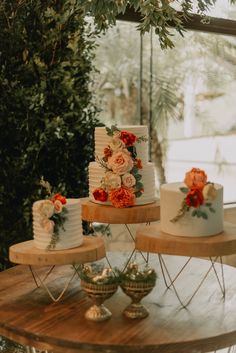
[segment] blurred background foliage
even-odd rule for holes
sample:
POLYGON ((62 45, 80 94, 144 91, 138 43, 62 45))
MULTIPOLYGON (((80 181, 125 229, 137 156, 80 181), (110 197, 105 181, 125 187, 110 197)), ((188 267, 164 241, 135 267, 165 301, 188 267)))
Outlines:
POLYGON ((89 162, 93 157, 93 133, 95 125, 99 124, 97 117, 97 111, 90 88, 92 84, 90 75, 94 68, 92 63, 94 56, 95 34, 85 21, 76 2, 72 0, 54 1, 5 0, 0 2, 0 159, 1 163, 0 184, 0 270, 6 269, 10 264, 8 260, 8 249, 12 244, 32 238, 31 213, 32 202, 40 198, 39 180, 41 175, 67 197, 83 197, 87 195, 88 188, 87 175, 87 167, 89 162))

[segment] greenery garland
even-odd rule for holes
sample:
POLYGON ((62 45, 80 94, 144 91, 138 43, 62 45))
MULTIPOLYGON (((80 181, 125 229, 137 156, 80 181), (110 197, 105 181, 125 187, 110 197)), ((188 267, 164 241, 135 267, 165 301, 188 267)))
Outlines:
MULTIPOLYGON (((133 8, 135 12, 139 13, 141 20, 140 24, 138 25, 138 29, 143 34, 150 31, 152 26, 159 38, 160 45, 162 49, 175 47, 171 38, 173 35, 169 25, 171 24, 174 29, 183 36, 184 29, 183 22, 190 19, 195 5, 198 14, 204 17, 209 9, 214 5, 216 0, 184 0, 178 4, 180 11, 177 11, 173 6, 174 1, 170 0, 88 0, 80 0, 79 3, 85 15, 88 14, 93 16, 95 25, 97 26, 98 30, 106 30, 107 28, 116 24, 116 17, 120 14, 124 14, 127 9, 133 8)), ((236 0, 228 0, 232 5, 236 0)))

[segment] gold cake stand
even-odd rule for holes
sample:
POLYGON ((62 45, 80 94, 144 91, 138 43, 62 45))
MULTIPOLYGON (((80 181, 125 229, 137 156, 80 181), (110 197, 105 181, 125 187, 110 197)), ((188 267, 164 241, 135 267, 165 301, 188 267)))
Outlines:
MULTIPOLYGON (((108 226, 114 224, 120 224, 124 225, 127 232, 130 237, 133 241, 134 247, 126 262, 125 269, 137 250, 141 255, 146 263, 148 260, 148 254, 147 258, 143 255, 142 251, 135 249, 135 236, 132 232, 129 226, 131 224, 139 224, 143 223, 147 225, 160 219, 160 201, 158 200, 150 204, 134 206, 126 208, 116 208, 112 206, 108 205, 103 205, 92 202, 87 198, 81 199, 81 216, 84 221, 88 221, 92 227, 93 222, 102 223, 108 226)), ((108 258, 106 257, 108 264, 112 267, 108 258)))
POLYGON ((9 252, 9 258, 12 263, 24 265, 28 265, 34 280, 37 288, 42 287, 44 288, 53 302, 57 302, 61 299, 68 288, 71 282, 77 274, 77 265, 80 264, 96 261, 105 257, 106 255, 104 240, 98 237, 84 236, 83 244, 78 247, 70 249, 53 251, 36 249, 33 240, 16 244, 10 247, 9 252), (56 266, 61 266, 64 265, 70 265, 72 268, 72 274, 63 286, 63 288, 57 296, 54 295, 48 286, 46 282, 47 279, 56 266), (37 267, 40 267, 47 266, 46 272, 43 277, 38 274, 37 267))
POLYGON ((236 254, 236 225, 225 221, 224 226, 224 231, 218 235, 205 237, 187 237, 175 236, 162 232, 160 228, 160 223, 155 224, 148 227, 141 227, 137 230, 135 247, 139 251, 158 254, 159 261, 163 277, 167 288, 172 287, 181 305, 184 307, 188 306, 199 290, 201 286, 210 273, 213 272, 219 285, 224 299, 225 295, 225 284, 222 257, 226 255, 236 254), (210 259, 209 267, 190 297, 182 300, 175 285, 175 283, 190 262, 193 257, 206 257, 210 259), (187 260, 181 267, 179 271, 175 272, 175 276, 171 275, 164 259, 163 255, 167 255, 188 256, 187 260), (218 266, 219 266, 219 270, 217 271, 218 266))

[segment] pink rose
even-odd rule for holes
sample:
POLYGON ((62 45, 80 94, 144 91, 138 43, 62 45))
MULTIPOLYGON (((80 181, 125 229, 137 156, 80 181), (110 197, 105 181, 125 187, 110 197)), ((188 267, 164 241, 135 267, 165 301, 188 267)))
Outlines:
POLYGON ((132 174, 128 173, 127 173, 123 175, 122 178, 123 185, 129 188, 135 185, 136 184, 136 180, 134 176, 132 174))
POLYGON ((61 213, 63 206, 61 202, 62 201, 56 200, 54 203, 54 212, 58 214, 59 213, 61 213))
POLYGON ((120 151, 115 153, 108 159, 108 168, 112 169, 113 172, 119 175, 122 175, 129 172, 133 167, 134 165, 133 161, 130 155, 130 154, 124 152, 124 151, 120 151))

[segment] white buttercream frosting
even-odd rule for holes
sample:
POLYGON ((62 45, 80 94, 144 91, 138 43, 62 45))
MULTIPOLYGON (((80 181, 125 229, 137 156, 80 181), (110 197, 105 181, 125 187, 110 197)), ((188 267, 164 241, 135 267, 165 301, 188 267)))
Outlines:
MULTIPOLYGON (((83 240, 83 234, 81 218, 81 204, 79 199, 69 199, 68 197, 67 202, 64 206, 67 210, 69 212, 65 214, 67 218, 63 226, 65 228, 60 227, 59 234, 59 240, 56 244, 55 248, 50 250, 60 250, 72 248, 76 247, 82 244, 83 240)), ((51 233, 46 231, 42 226, 41 221, 41 217, 39 213, 39 205, 46 200, 40 200, 35 202, 34 202, 32 210, 33 214, 33 228, 34 244, 36 248, 46 250, 50 244, 51 238, 51 233)))
POLYGON ((200 207, 208 214, 208 219, 205 219, 192 216, 193 207, 182 217, 177 221, 173 223, 171 221, 177 214, 181 207, 182 202, 186 195, 180 191, 180 187, 187 187, 184 183, 177 182, 175 183, 162 184, 160 192, 161 218, 161 230, 166 233, 173 235, 180 236, 195 237, 215 235, 221 233, 223 230, 223 186, 218 184, 214 184, 216 191, 216 196, 212 202, 212 208, 216 211, 213 213, 203 205, 200 207))
MULTIPOLYGON (((137 158, 141 159, 143 163, 147 163, 148 161, 148 130, 147 126, 134 126, 128 125, 130 126, 117 126, 117 128, 121 131, 125 131, 130 132, 134 134, 138 137, 146 137, 147 141, 142 141, 138 143, 135 143, 135 145, 137 153, 137 158)), ((96 127, 95 130, 95 159, 97 156, 100 160, 104 155, 104 148, 109 144, 111 140, 111 136, 107 135, 107 132, 105 127, 96 127)))

